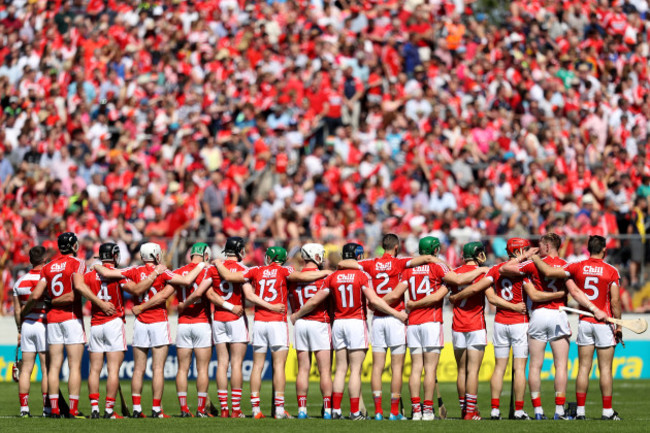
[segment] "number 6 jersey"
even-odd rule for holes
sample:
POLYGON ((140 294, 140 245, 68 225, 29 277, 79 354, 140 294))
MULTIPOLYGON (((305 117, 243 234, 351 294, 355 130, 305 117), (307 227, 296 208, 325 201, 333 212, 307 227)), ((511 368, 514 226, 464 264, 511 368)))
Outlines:
MULTIPOLYGON (((267 266, 250 268, 243 273, 244 278, 251 283, 256 294, 265 301, 271 304, 282 304, 288 307, 287 288, 287 277, 294 272, 293 267, 284 267, 274 262, 267 266)), ((277 313, 258 306, 255 307, 254 321, 272 322, 277 321, 286 322, 286 313, 277 313)))
MULTIPOLYGON (((42 270, 42 277, 46 282, 46 288, 47 294, 51 299, 55 299, 73 291, 73 274, 77 273, 83 275, 85 272, 85 265, 84 261, 69 255, 65 255, 45 265, 42 270)), ((82 313, 81 296, 76 292, 74 292, 74 301, 70 304, 59 306, 50 306, 47 313, 47 323, 60 323, 70 320, 82 318, 82 313)))
MULTIPOLYGON (((523 283, 527 280, 523 277, 504 277, 499 274, 499 269, 507 263, 505 262, 492 267, 485 276, 492 281, 496 295, 513 304, 524 302, 523 291, 523 283)), ((519 312, 497 308, 495 318, 495 322, 502 324, 508 325, 528 322, 528 316, 519 312)))

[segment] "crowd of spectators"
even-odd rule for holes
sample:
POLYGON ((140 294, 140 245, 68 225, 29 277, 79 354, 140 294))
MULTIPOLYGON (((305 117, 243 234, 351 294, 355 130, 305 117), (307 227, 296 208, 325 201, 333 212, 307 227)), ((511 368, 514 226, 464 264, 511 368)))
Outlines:
POLYGON ((431 233, 443 240, 445 258, 453 265, 460 263, 459 246, 470 240, 486 240, 493 261, 504 257, 506 237, 539 235, 552 230, 565 237, 563 256, 573 259, 584 257, 586 242, 579 237, 597 233, 609 237, 610 260, 621 265, 633 288, 643 281, 650 188, 650 108, 648 4, 646 0, 525 1, 502 2, 510 9, 496 21, 476 3, 460 0, 320 0, 104 1, 15 1, 0 5, 0 249, 5 287, 11 284, 12 270, 28 262, 27 250, 36 243, 50 244, 61 231, 75 231, 83 241, 81 255, 90 260, 103 240, 119 241, 124 266, 132 261, 142 240, 157 240, 178 256, 194 238, 212 242, 217 252, 227 236, 240 235, 250 240, 248 264, 260 263, 264 247, 275 242, 294 250, 305 239, 322 242, 332 251, 349 239, 357 239, 372 255, 383 232, 395 232, 405 240, 404 254, 415 254, 418 237, 431 233))

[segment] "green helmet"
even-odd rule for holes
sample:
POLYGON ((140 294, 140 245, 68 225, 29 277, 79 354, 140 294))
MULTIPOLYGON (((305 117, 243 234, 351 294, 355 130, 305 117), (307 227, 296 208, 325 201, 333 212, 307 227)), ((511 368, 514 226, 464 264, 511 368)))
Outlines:
POLYGON ((267 249, 265 256, 265 262, 267 265, 274 262, 281 264, 285 263, 287 259, 287 252, 284 248, 277 246, 272 246, 267 249))
POLYGON ((191 248, 190 253, 190 257, 194 256, 195 255, 199 255, 203 257, 207 254, 207 260, 209 260, 211 256, 211 252, 210 248, 207 244, 202 242, 199 242, 194 244, 191 248))
POLYGON ((484 258, 485 254, 485 248, 481 242, 469 242, 463 246, 463 260, 469 260, 478 259, 482 253, 484 258))
POLYGON ((439 239, 431 236, 423 237, 419 242, 419 255, 437 255, 441 247, 439 239))

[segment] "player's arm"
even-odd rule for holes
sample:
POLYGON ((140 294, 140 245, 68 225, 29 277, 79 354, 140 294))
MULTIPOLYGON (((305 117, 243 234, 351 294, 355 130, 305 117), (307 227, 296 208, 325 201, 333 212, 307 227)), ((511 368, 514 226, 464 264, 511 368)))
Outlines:
POLYGON ((51 305, 59 307, 71 304, 74 302, 74 292, 69 292, 51 300, 51 305))
POLYGON ((566 291, 549 292, 541 291, 536 289, 531 282, 525 282, 523 285, 524 290, 530 299, 534 302, 546 302, 555 300, 563 298, 566 294, 566 291))
POLYGON ((120 279, 124 278, 121 270, 113 268, 108 268, 100 264, 95 264, 91 269, 95 269, 99 275, 106 279, 120 279))
POLYGON ((141 304, 134 306, 132 310, 136 316, 147 310, 157 306, 165 303, 168 298, 173 294, 175 290, 173 286, 169 284, 167 284, 162 291, 158 292, 152 297, 148 300, 141 304))
POLYGON ((509 302, 498 296, 494 290, 494 288, 490 287, 485 292, 488 302, 498 308, 517 312, 522 314, 526 314, 526 304, 523 302, 517 303, 513 303, 509 302))
POLYGON ((132 295, 137 297, 141 296, 147 292, 153 284, 158 276, 167 270, 167 268, 164 264, 160 264, 156 266, 155 270, 151 273, 144 279, 137 283, 129 280, 122 286, 126 291, 132 295))
POLYGON ((417 267, 422 265, 435 263, 444 264, 446 263, 442 260, 432 255, 422 255, 424 256, 419 256, 411 259, 406 263, 406 267, 409 268, 417 267))
POLYGON ((486 290, 488 288, 493 284, 490 278, 483 278, 475 283, 465 288, 459 292, 450 296, 449 301, 454 304, 455 304, 476 294, 486 290))
POLYGON ((392 316, 405 323, 408 318, 408 315, 404 312, 399 312, 393 308, 389 306, 386 302, 375 293, 372 287, 371 283, 370 283, 362 288, 363 293, 372 308, 381 312, 392 316))
POLYGON ((586 294, 577 286, 573 279, 568 279, 565 284, 570 294, 573 298, 577 302, 583 307, 587 309, 592 312, 597 320, 604 321, 608 317, 606 313, 598 308, 588 299, 586 294))
POLYGON ((21 322, 23 321, 26 315, 30 313, 33 307, 37 300, 39 300, 43 297, 47 283, 43 277, 37 284, 30 295, 26 303, 22 308, 21 315, 20 313, 21 322))
POLYGON ((200 262, 189 272, 186 275, 172 274, 172 278, 168 280, 168 283, 176 285, 188 286, 192 284, 205 267, 205 262, 200 262))
POLYGON ((21 315, 21 308, 20 304, 19 297, 14 295, 13 297, 14 317, 17 328, 18 334, 18 342, 20 342, 21 324, 22 324, 21 315))
POLYGON ((216 267, 222 279, 229 282, 242 284, 247 282, 247 281, 242 272, 232 272, 225 267, 221 261, 217 259, 213 263, 216 267))
POLYGON ((84 280, 84 276, 82 274, 75 272, 73 275, 73 289, 75 290, 88 300, 99 308, 107 315, 112 315, 116 313, 116 308, 112 303, 104 301, 98 298, 86 284, 84 280))
POLYGON ((478 268, 466 273, 459 274, 453 271, 448 272, 444 275, 443 280, 445 283, 453 285, 460 286, 466 285, 472 283, 473 280, 489 271, 489 267, 478 267, 478 268))
POLYGON ((501 276, 512 278, 515 277, 519 277, 524 275, 519 268, 519 261, 515 259, 509 261, 498 269, 501 276))
POLYGON ((541 275, 547 278, 567 279, 570 275, 562 268, 554 267, 549 265, 542 260, 538 255, 533 255, 531 258, 541 275))
POLYGON ((287 281, 294 282, 300 282, 307 283, 315 281, 326 277, 332 273, 331 269, 330 270, 314 271, 293 272, 286 277, 287 281))
POLYGON ((240 305, 235 305, 224 300, 214 289, 206 291, 206 297, 210 302, 218 307, 223 308, 230 311, 240 317, 243 315, 244 311, 243 307, 240 305))
POLYGON ((191 305, 196 301, 201 298, 212 285, 212 278, 205 278, 201 283, 196 290, 195 290, 187 297, 185 301, 179 304, 178 307, 179 311, 184 311, 182 310, 191 305))
POLYGON ((339 262, 338 263, 337 268, 343 270, 362 270, 364 269, 362 265, 357 262, 356 260, 350 259, 346 259, 339 262))
POLYGON ((245 283, 242 288, 244 294, 247 300, 251 301, 255 305, 262 308, 279 313, 286 313, 286 306, 283 304, 271 304, 263 299, 256 295, 251 284, 249 283, 245 283))
POLYGON ((390 292, 383 297, 384 301, 389 305, 392 305, 399 301, 403 299, 404 294, 407 288, 407 283, 401 281, 395 288, 395 289, 390 292))
POLYGON ((295 323, 299 319, 310 313, 329 296, 329 289, 322 289, 317 291, 315 295, 304 304, 298 311, 291 314, 290 318, 292 323, 295 323))
POLYGON ((437 291, 417 301, 409 301, 407 304, 407 308, 409 311, 420 308, 425 308, 436 304, 442 301, 447 294, 449 293, 449 289, 443 284, 437 291))

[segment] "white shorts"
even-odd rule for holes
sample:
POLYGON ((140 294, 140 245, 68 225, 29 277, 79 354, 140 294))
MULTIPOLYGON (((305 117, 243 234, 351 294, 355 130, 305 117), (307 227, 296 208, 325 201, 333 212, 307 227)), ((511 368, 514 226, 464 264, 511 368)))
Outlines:
POLYGON ((599 323, 591 323, 580 319, 578 327, 578 334, 576 342, 577 346, 582 346, 593 345, 598 348, 604 348, 616 346, 616 343, 613 326, 609 324, 599 323))
POLYGON ((487 333, 485 329, 467 332, 457 332, 452 330, 452 342, 454 349, 463 349, 479 351, 484 351, 487 344, 487 333))
POLYGON ((438 322, 429 322, 429 323, 410 325, 407 328, 407 344, 412 354, 418 354, 424 352, 431 352, 440 353, 440 351, 444 345, 444 336, 442 323, 438 322))
POLYGON ((527 337, 528 323, 521 323, 508 325, 495 322, 493 340, 495 356, 497 358, 508 358, 510 346, 513 350, 513 358, 528 358, 528 346, 527 337))
POLYGON ((215 344, 230 343, 249 343, 249 336, 247 323, 245 317, 242 316, 236 320, 224 322, 216 321, 212 321, 213 340, 215 344))
POLYGON ((405 353, 406 341, 406 325, 397 319, 391 316, 383 316, 379 317, 375 316, 372 321, 371 342, 373 352, 385 352, 389 347, 391 350, 391 354, 400 354, 405 353))
POLYGON ((332 326, 332 335, 333 347, 335 350, 346 349, 351 350, 368 349, 369 342, 368 337, 367 325, 365 321, 360 319, 336 319, 332 326))
POLYGON ((308 320, 300 319, 295 323, 294 327, 295 347, 297 351, 312 351, 331 350, 331 329, 329 323, 321 322, 313 320, 308 320))
POLYGON ((97 352, 101 353, 126 351, 127 348, 124 323, 121 318, 117 318, 100 325, 95 325, 90 328, 89 346, 88 348, 89 352, 97 352))
POLYGON ((32 353, 41 352, 47 352, 47 343, 46 332, 47 328, 44 322, 25 321, 22 325, 21 330, 21 348, 22 352, 32 353))
POLYGON ((183 348, 188 349, 212 347, 212 330, 209 323, 205 322, 206 323, 197 323, 187 324, 189 323, 178 324, 177 329, 177 335, 176 344, 177 348, 183 348))
POLYGON ((59 344, 63 344, 67 345, 74 344, 86 344, 86 338, 83 323, 81 319, 74 319, 63 322, 55 323, 47 323, 47 341, 48 345, 59 344))
POLYGON ((552 341, 562 338, 571 336, 571 329, 568 320, 567 314, 563 311, 546 308, 539 308, 531 312, 528 334, 533 339, 545 342, 552 341))
POLYGON ((255 352, 266 352, 270 346, 272 352, 288 350, 289 346, 289 332, 288 323, 275 321, 271 322, 255 321, 253 327, 252 344, 255 352))
POLYGON ((172 344, 171 335, 168 321, 152 323, 150 324, 143 323, 136 319, 134 324, 133 347, 150 348, 172 344))

